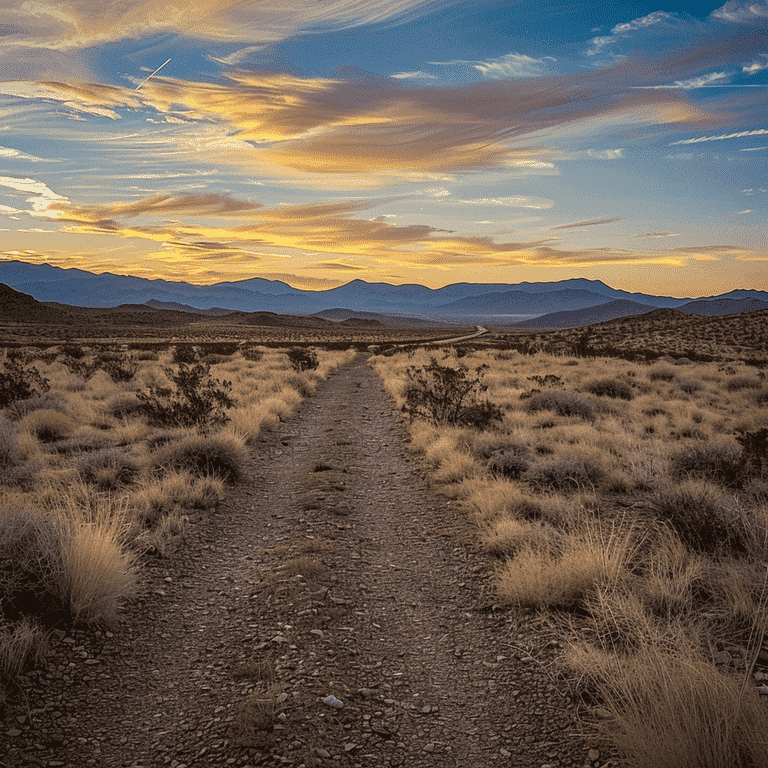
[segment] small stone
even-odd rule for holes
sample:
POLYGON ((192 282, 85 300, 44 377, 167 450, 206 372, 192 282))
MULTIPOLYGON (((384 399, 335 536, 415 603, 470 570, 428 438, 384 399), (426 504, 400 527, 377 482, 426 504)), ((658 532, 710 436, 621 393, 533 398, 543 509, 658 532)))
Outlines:
POLYGON ((425 714, 429 714, 432 710, 432 708, 430 705, 426 705, 420 709, 421 713, 425 714))
POLYGON ((333 695, 329 695, 322 700, 322 703, 330 707, 341 709, 344 705, 343 702, 333 695))
POLYGON ((349 742, 344 744, 344 751, 346 752, 350 752, 355 749, 356 749, 357 745, 353 743, 349 742))
POLYGON ((590 749, 587 756, 589 761, 595 761, 599 760, 600 756, 600 754, 598 750, 594 749, 590 749))
POLYGON ((425 752, 429 753, 433 753, 435 750, 435 742, 431 742, 426 744, 423 748, 425 752))
POLYGON ((279 634, 274 636, 271 640, 274 643, 278 643, 280 644, 288 642, 286 638, 282 635, 279 634))
POLYGON ((6 735, 10 737, 14 737, 19 736, 22 732, 21 730, 14 728, 12 728, 7 731, 6 730, 6 735))
POLYGON ((319 757, 324 758, 331 758, 330 754, 327 750, 320 748, 319 748, 315 750, 315 754, 319 757))
POLYGON ((511 752, 504 748, 500 748, 500 754, 504 757, 509 757, 511 756, 511 752))

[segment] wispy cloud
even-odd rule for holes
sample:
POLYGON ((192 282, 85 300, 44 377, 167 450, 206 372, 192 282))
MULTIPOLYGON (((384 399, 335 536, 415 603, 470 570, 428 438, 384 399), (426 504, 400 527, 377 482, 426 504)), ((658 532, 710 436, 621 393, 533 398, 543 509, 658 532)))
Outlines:
POLYGON ((659 238, 674 237, 679 236, 679 233, 673 232, 651 232, 638 234, 637 233, 636 237, 641 238, 659 238))
POLYGON ((647 29, 663 22, 667 22, 673 19, 673 15, 662 11, 658 11, 635 19, 629 22, 621 23, 614 26, 611 30, 611 35, 596 37, 591 40, 591 46, 586 53, 590 56, 595 56, 601 54, 604 48, 615 43, 624 37, 636 31, 647 29))
POLYGON ((694 144, 704 142, 727 140, 752 136, 768 135, 768 130, 764 129, 754 129, 756 130, 743 131, 730 133, 717 136, 708 136, 686 139, 670 143, 669 146, 694 144))
POLYGON ((748 23, 757 22, 768 18, 768 2, 765 0, 748 0, 744 2, 740 0, 729 0, 724 6, 712 12, 711 16, 717 20, 733 23, 748 23))
POLYGON ((411 18, 449 4, 454 0, 318 0, 310 3, 293 0, 272 0, 268 3, 260 3, 252 13, 244 10, 241 0, 171 0, 161 4, 139 0, 97 4, 92 0, 41 0, 34 3, 21 3, 4 8, 4 22, 7 33, 0 41, 0 49, 43 48, 58 51, 71 51, 119 40, 163 33, 183 34, 196 39, 223 42, 253 41, 252 46, 283 40, 297 33, 324 32, 411 18))
POLYGON ((436 76, 420 70, 419 71, 399 72, 391 75, 392 78, 402 80, 431 80, 437 80, 436 76))
POLYGON ((551 227, 550 229, 557 230, 576 228, 581 228, 600 225, 607 224, 622 220, 625 217, 609 217, 611 218, 606 218, 579 222, 568 224, 551 227))

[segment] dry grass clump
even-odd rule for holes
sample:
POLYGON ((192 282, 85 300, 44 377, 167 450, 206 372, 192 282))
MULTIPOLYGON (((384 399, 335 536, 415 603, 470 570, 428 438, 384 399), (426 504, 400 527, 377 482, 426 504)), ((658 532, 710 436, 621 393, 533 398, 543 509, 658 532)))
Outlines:
POLYGON ((577 492, 584 490, 596 491, 607 476, 601 465, 592 459, 573 456, 552 461, 534 464, 526 471, 523 478, 534 488, 539 491, 577 492))
POLYGON ((676 376, 675 371, 667 365, 663 364, 654 366, 651 368, 648 374, 648 378, 653 382, 661 381, 670 382, 674 380, 676 376))
POLYGON ((3 689, 15 685, 21 674, 31 665, 42 662, 47 645, 47 635, 40 626, 28 618, 12 624, 0 623, 0 708, 1 710, 5 693, 3 689))
POLYGON ((670 651, 649 644, 632 655, 621 656, 596 648, 583 645, 572 649, 569 658, 570 665, 593 684, 608 716, 598 726, 606 742, 618 750, 626 765, 637 768, 751 768, 766 765, 768 715, 755 690, 747 681, 719 671, 706 659, 691 647, 670 651))
POLYGON ((169 469, 185 471, 199 477, 210 476, 218 478, 228 483, 236 482, 243 477, 246 454, 245 440, 233 434, 193 435, 168 443, 152 454, 150 461, 155 470, 166 473, 169 469))
POLYGON ((61 611, 60 583, 63 571, 63 542, 61 533, 50 519, 25 509, 17 508, 9 508, 0 511, 0 613, 7 619, 17 621, 25 616, 56 617, 61 611))
POLYGON ((573 416, 581 418, 587 421, 592 421, 596 418, 597 410, 594 403, 571 391, 550 390, 534 395, 527 401, 526 408, 529 412, 536 412, 544 410, 550 410, 562 416, 573 416))
POLYGON ((39 409, 29 413, 20 421, 23 429, 32 434, 41 442, 50 443, 70 436, 77 426, 71 417, 58 411, 47 409, 39 409))
POLYGON ((763 386, 763 381, 759 378, 755 376, 735 376, 726 381, 726 389, 731 392, 735 391, 750 390, 760 390, 763 386))
POLYGON ((625 400, 628 401, 632 400, 634 395, 632 387, 625 381, 612 378, 603 378, 591 382, 586 385, 586 390, 592 394, 599 396, 625 400))
POLYGON ((136 480, 139 473, 140 465, 139 459, 130 453, 116 448, 108 448, 93 452, 81 457, 77 463, 77 467, 84 481, 93 484, 99 491, 111 491, 129 485, 136 480))
POLYGON ((675 478, 699 478, 714 481, 726 485, 735 485, 743 473, 742 468, 742 450, 732 443, 706 441, 708 442, 697 442, 673 452, 670 458, 670 469, 675 478))

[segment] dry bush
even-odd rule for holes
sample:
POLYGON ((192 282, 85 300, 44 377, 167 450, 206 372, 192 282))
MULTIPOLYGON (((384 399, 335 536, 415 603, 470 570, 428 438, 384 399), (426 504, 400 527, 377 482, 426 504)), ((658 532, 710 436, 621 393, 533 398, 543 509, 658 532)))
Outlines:
POLYGON ((591 382, 586 385, 586 390, 590 393, 599 396, 607 397, 629 401, 632 400, 634 394, 632 388, 627 382, 611 378, 603 378, 591 382))
POLYGON ((75 430, 76 424, 72 418, 62 412, 46 409, 42 409, 28 413, 23 419, 21 423, 24 429, 35 436, 41 442, 48 443, 68 437, 75 430))
POLYGON ((77 463, 77 467, 83 480, 94 485, 98 489, 102 491, 116 490, 134 482, 139 472, 140 462, 136 456, 116 448, 109 448, 93 452, 80 458, 77 463))
POLYGON ((515 556, 524 546, 535 551, 556 551, 562 535, 557 529, 543 523, 533 523, 511 517, 502 517, 480 532, 483 549, 494 556, 510 558, 515 556))
POLYGON ((654 366, 649 372, 648 377, 651 381, 661 381, 670 382, 674 380, 676 375, 673 369, 672 369, 666 365, 654 366))
POLYGON ((606 742, 618 751, 627 766, 634 768, 752 768, 768 765, 767 751, 768 715, 751 682, 733 677, 719 671, 691 648, 682 648, 673 653, 648 644, 633 655, 621 656, 582 644, 569 653, 569 665, 593 682, 607 716, 598 726, 606 742))
POLYGON ((508 445, 492 451, 486 457, 488 469, 493 473, 512 480, 519 480, 530 467, 532 458, 527 448, 523 446, 513 445, 508 445))
POLYGON ((51 410, 63 412, 66 411, 67 403, 62 393, 48 391, 38 395, 17 401, 9 406, 8 412, 11 417, 18 420, 30 413, 37 410, 51 410))
POLYGON ((675 385, 678 389, 687 394, 693 394, 702 390, 703 386, 700 381, 686 378, 677 378, 675 381, 675 385))
POLYGON ((47 646, 47 636, 41 627, 29 619, 25 618, 14 624, 0 624, 0 710, 2 706, 2 687, 16 684, 19 677, 31 664, 42 663, 47 646))
POLYGON ((741 553, 748 551, 747 524, 739 507, 722 493, 721 489, 709 482, 700 480, 690 480, 658 488, 649 498, 649 509, 661 521, 669 525, 680 537, 683 542, 697 552, 715 554, 724 552, 741 553))
POLYGON ((105 407, 105 411, 109 416, 119 419, 124 419, 129 416, 132 416, 140 412, 141 404, 137 396, 133 393, 124 392, 112 397, 107 403, 105 407))
POLYGON ((606 474, 602 467, 594 459, 573 457, 535 464, 526 471, 523 477, 531 486, 540 491, 575 492, 585 490, 596 490, 606 478, 606 474))
POLYGON ((757 390, 762 389, 763 383, 761 379, 751 376, 735 376, 726 382, 726 389, 731 392, 736 391, 740 391, 748 389, 757 390))
POLYGON ((678 478, 698 478, 715 481, 727 485, 737 484, 743 473, 742 468, 742 451, 733 444, 721 442, 697 442, 673 453, 670 458, 670 468, 673 475, 678 478))
POLYGON ((191 435, 180 440, 168 443, 153 454, 150 459, 151 466, 160 471, 175 470, 186 471, 197 476, 212 476, 232 484, 242 478, 246 457, 246 446, 243 438, 230 434, 218 434, 216 435, 191 435))
POLYGON ((579 534, 574 533, 564 536, 558 547, 541 547, 533 543, 522 546, 514 558, 506 562, 497 575, 497 594, 505 604, 531 608, 568 607, 582 600, 596 587, 618 583, 624 577, 635 548, 633 531, 616 529, 608 530, 588 526, 579 534))
POLYGON ((568 391, 550 390, 532 396, 526 403, 526 409, 530 412, 536 412, 544 410, 550 410, 562 416, 575 416, 591 422, 596 418, 597 410, 594 403, 585 399, 574 392, 568 391))
POLYGON ((18 434, 14 425, 11 421, 5 418, 0 413, 0 468, 4 469, 13 466, 17 461, 18 434))
POLYGON ((62 608, 58 592, 58 585, 63 569, 63 542, 59 531, 49 519, 24 509, 11 508, 0 511, 0 612, 8 619, 17 620, 25 616, 38 616, 48 621, 55 620, 62 608))
POLYGON ((128 524, 125 515, 119 510, 112 509, 106 504, 95 504, 89 516, 72 503, 69 510, 61 510, 58 526, 62 533, 62 551, 63 569, 60 576, 60 593, 73 622, 99 625, 113 623, 124 599, 133 593, 135 586, 135 564, 126 547, 128 524))

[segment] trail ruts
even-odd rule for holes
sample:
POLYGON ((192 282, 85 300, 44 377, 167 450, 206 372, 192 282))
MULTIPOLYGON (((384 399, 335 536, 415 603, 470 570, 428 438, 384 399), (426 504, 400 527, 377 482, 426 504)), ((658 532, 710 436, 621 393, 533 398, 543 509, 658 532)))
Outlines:
POLYGON ((375 377, 361 358, 323 384, 291 420, 255 447, 248 478, 213 515, 195 520, 179 553, 148 567, 146 595, 128 608, 123 624, 109 637, 85 633, 55 638, 47 670, 32 680, 29 707, 10 711, 0 733, 10 747, 4 765, 97 766, 127 768, 281 765, 516 767, 583 766, 588 750, 576 733, 567 691, 547 666, 559 652, 544 623, 494 610, 484 561, 456 536, 462 517, 448 502, 430 492, 406 446, 407 432, 375 377), (342 708, 322 703, 327 696, 335 696, 342 708))

